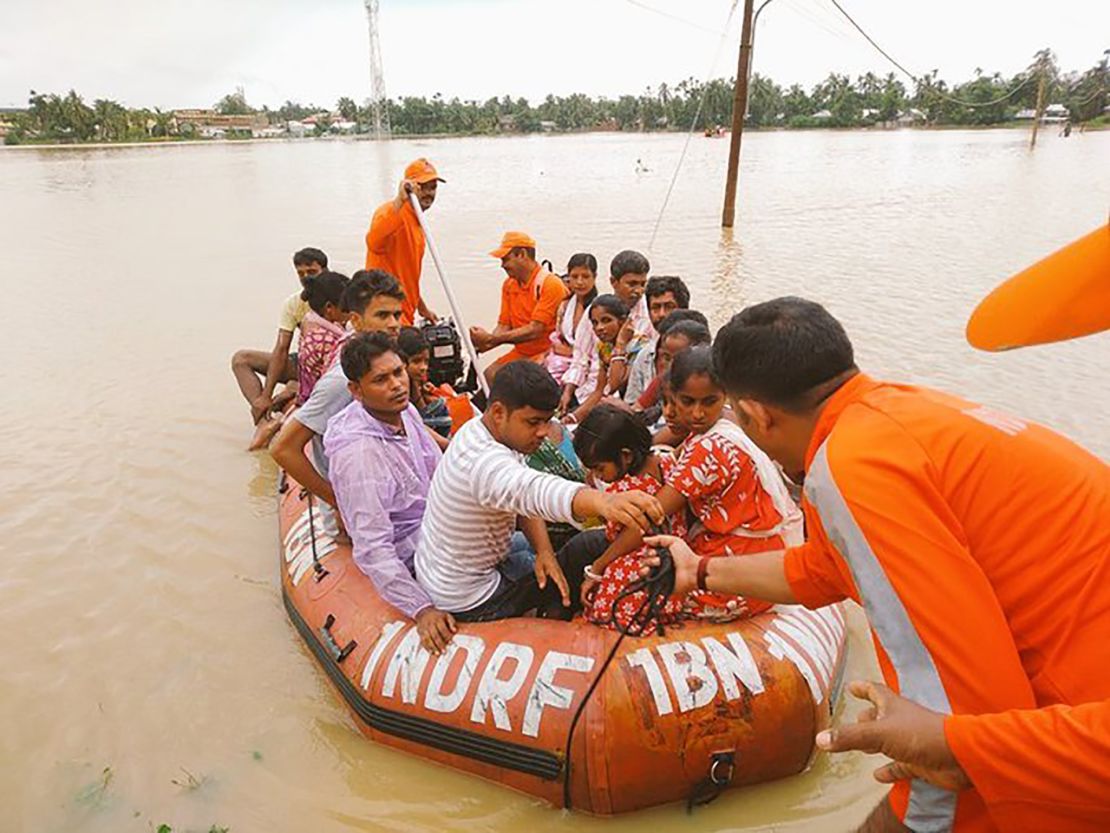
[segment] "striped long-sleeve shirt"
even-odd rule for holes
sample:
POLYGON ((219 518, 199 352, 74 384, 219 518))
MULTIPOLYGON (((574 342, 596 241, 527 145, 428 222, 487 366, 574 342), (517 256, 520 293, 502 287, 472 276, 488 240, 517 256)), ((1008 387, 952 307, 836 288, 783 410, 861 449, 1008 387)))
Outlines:
POLYGON ((518 515, 562 522, 573 522, 572 499, 583 485, 528 468, 525 457, 495 440, 481 419, 472 419, 458 430, 432 477, 420 539, 415 554, 416 577, 439 609, 454 612, 470 610, 491 597, 500 582, 496 565, 506 557, 518 515))

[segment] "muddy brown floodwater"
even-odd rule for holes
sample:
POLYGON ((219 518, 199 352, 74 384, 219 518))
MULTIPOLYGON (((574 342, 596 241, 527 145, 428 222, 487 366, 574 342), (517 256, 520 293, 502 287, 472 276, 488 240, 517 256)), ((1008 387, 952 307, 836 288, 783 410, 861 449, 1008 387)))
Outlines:
MULTIPOLYGON (((645 248, 682 143, 680 135, 592 135, 392 142, 315 141, 78 150, 0 150, 0 286, 5 312, 0 459, 0 707, 0 793, 5 831, 152 831, 165 822, 175 830, 328 831, 831 831, 851 829, 881 796, 863 757, 821 758, 800 777, 733 792, 691 817, 675 806, 608 821, 569 815, 483 782, 365 742, 287 621, 279 597, 273 466, 267 455, 248 455, 249 417, 227 368, 234 348, 271 346, 281 300, 296 287, 289 255, 303 245, 319 245, 344 272, 362 264, 365 225, 373 207, 391 194, 403 165, 418 154, 433 158, 448 181, 429 217, 471 323, 493 324, 501 276, 487 253, 507 227, 530 230, 558 267, 576 250, 593 251, 604 264, 621 247, 645 248)), ((1007 355, 976 354, 963 341, 963 326, 978 297, 1011 272, 1106 220, 1110 196, 1110 132, 1043 137, 1031 155, 1022 131, 751 134, 745 141, 739 229, 723 237, 717 225, 727 141, 695 138, 651 255, 654 272, 682 275, 715 325, 747 303, 791 292, 819 299, 846 323, 863 367, 879 376, 942 387, 1055 426, 1105 457, 1110 451, 1110 389, 1104 379, 1110 342, 1099 337, 1007 355)), ((852 632, 850 674, 875 674, 860 616, 852 632)), ((428 263, 425 283, 433 309, 446 310, 428 263)))

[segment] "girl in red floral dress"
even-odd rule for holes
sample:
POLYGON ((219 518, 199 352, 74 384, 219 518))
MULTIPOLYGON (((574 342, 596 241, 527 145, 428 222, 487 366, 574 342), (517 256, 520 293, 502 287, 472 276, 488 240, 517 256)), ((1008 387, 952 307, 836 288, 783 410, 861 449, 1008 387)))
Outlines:
MULTIPOLYGON (((802 513, 790 497, 777 467, 725 413, 725 395, 713 374, 709 347, 694 347, 677 355, 670 369, 670 387, 678 419, 691 432, 675 452, 675 462, 664 470, 665 485, 654 493, 667 513, 688 511, 691 524, 686 539, 695 553, 704 557, 743 556, 802 544, 802 513)), ((769 610, 768 602, 695 589, 683 601, 683 616, 723 622, 769 610)), ((596 569, 642 548, 642 537, 638 529, 624 529, 592 567, 596 569)))
MULTIPOLYGON (((603 403, 592 410, 575 432, 574 441, 575 452, 593 480, 610 484, 606 490, 618 492, 636 490, 654 494, 663 489, 669 457, 651 451, 651 434, 638 416, 621 405, 603 403)), ((639 575, 645 548, 641 547, 620 557, 605 561, 599 559, 587 568, 582 590, 585 617, 592 622, 627 630, 646 597, 642 591, 628 594, 614 606, 617 598, 639 575)), ((676 621, 682 616, 683 600, 679 595, 667 600, 658 618, 664 625, 676 621)), ((686 532, 684 512, 669 520, 670 533, 684 538, 686 532)), ((622 530, 620 526, 610 522, 606 528, 606 536, 611 544, 622 530)), ((655 619, 644 623, 643 633, 648 633, 655 625, 655 619)))

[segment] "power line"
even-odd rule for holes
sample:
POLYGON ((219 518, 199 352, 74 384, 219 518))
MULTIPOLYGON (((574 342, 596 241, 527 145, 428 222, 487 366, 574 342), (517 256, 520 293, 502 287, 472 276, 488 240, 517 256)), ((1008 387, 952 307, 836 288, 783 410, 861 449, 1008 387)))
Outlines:
POLYGON ((701 115, 709 90, 709 83, 714 71, 729 33, 730 26, 736 10, 739 0, 732 0, 728 16, 721 32, 718 44, 707 73, 701 96, 689 130, 654 226, 647 250, 651 252, 666 209, 674 189, 691 140, 701 115))
POLYGON ((669 19, 711 34, 717 35, 718 31, 706 27, 696 22, 657 8, 650 5, 639 0, 625 0, 629 4, 669 19))
MULTIPOLYGON (((865 39, 884 57, 893 65, 918 85, 922 84, 921 79, 896 60, 873 39, 855 20, 843 7, 837 0, 829 0, 832 4, 865 39)), ((1008 99, 1029 83, 1033 79, 1033 75, 1027 75, 1019 84, 1003 96, 984 102, 974 102, 963 100, 939 90, 934 90, 940 97, 969 108, 992 106, 1008 99)))

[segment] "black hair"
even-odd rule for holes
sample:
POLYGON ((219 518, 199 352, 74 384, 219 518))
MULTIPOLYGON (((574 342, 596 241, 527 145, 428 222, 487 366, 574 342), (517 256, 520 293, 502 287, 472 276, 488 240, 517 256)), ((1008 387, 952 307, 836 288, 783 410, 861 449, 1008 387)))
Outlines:
POLYGON ((319 315, 323 316, 326 305, 330 303, 341 307, 342 295, 350 279, 346 276, 337 272, 325 271, 318 274, 306 276, 302 280, 303 288, 300 297, 309 304, 310 308, 319 315))
POLYGON ((676 309, 667 315, 660 323, 657 328, 657 332, 661 338, 671 327, 681 321, 694 321, 703 325, 708 329, 708 321, 705 315, 699 311, 687 309, 676 309))
POLYGON ((342 309, 347 312, 363 313, 375 296, 383 295, 404 301, 404 292, 396 278, 383 270, 357 270, 351 278, 342 296, 342 309))
POLYGON ((430 351, 430 347, 421 330, 414 327, 402 327, 399 333, 396 342, 398 354, 407 362, 421 353, 430 351))
POLYGON ((568 274, 574 268, 586 267, 596 277, 598 269, 598 265, 595 255, 588 253, 576 253, 569 258, 567 265, 567 270, 568 274))
POLYGON ((514 252, 522 252, 530 259, 534 261, 536 257, 536 250, 534 247, 516 246, 511 249, 509 253, 510 255, 514 252))
POLYGON ((639 473, 651 453, 652 435, 638 415, 623 407, 608 403, 602 403, 592 409, 575 431, 573 443, 575 452, 581 462, 587 467, 606 462, 613 463, 622 468, 621 450, 628 449, 633 457, 627 472, 639 473))
POLYGON ((670 369, 670 380, 672 389, 677 392, 694 376, 707 375, 715 385, 722 386, 713 369, 713 358, 710 346, 702 345, 679 352, 673 359, 670 369))
POLYGON ((388 352, 397 353, 397 349, 387 334, 380 332, 364 332, 351 337, 343 346, 340 355, 340 360, 343 371, 349 381, 357 382, 370 371, 373 361, 388 352))
POLYGON ((664 334, 659 336, 660 343, 666 338, 677 336, 685 337, 689 341, 690 347, 693 347, 710 344, 712 339, 711 333, 708 327, 694 320, 681 320, 673 324, 664 334))
POLYGON ((650 270, 649 260, 642 253, 632 250, 625 250, 618 253, 612 260, 610 266, 610 275, 613 280, 617 280, 627 274, 633 273, 646 275, 650 270))
POLYGON ((622 320, 627 319, 629 315, 629 310, 627 305, 618 297, 612 294, 604 294, 596 297, 590 305, 591 309, 597 307, 605 310, 609 312, 615 317, 622 320))
POLYGON ((681 278, 676 276, 653 276, 648 280, 645 290, 645 295, 650 306, 651 299, 669 292, 673 293, 679 309, 685 309, 689 308, 690 296, 689 289, 681 278))
POLYGON ((506 364, 495 375, 489 394, 489 403, 501 402, 511 412, 523 407, 530 407, 536 410, 553 412, 557 409, 561 396, 561 388, 548 371, 541 365, 526 359, 521 359, 506 364))
POLYGON ((714 369, 726 390, 736 397, 750 397, 796 412, 804 412, 815 405, 813 394, 815 388, 847 372, 857 370, 852 345, 842 325, 819 303, 796 297, 782 297, 748 307, 737 314, 718 332, 713 351, 714 369))
POLYGON ((293 255, 293 262, 294 266, 307 266, 314 263, 318 264, 325 269, 328 267, 328 257, 323 251, 317 248, 307 247, 296 251, 293 255))

